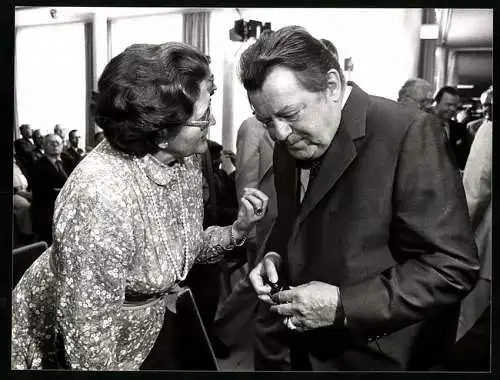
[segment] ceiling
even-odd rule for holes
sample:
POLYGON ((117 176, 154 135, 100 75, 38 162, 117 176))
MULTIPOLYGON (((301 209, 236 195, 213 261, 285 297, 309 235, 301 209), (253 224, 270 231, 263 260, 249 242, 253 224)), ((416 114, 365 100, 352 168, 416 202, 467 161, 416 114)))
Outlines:
POLYGON ((454 48, 461 48, 483 47, 493 48, 493 9, 456 9, 450 9, 451 13, 446 46, 454 48))

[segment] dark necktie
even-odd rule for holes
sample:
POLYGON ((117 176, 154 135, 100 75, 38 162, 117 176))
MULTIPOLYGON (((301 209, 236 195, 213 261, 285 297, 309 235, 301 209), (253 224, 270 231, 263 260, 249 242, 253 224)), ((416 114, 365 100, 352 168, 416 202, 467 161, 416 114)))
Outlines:
POLYGON ((67 177, 67 173, 65 171, 61 161, 57 160, 56 161, 56 167, 60 173, 64 175, 66 177, 67 177))

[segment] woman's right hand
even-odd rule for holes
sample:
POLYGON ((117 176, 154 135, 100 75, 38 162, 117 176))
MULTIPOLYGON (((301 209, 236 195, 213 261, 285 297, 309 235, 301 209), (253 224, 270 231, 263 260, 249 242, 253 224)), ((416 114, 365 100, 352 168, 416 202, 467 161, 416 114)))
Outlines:
POLYGON ((245 188, 244 193, 241 199, 241 205, 239 209, 237 219, 234 224, 234 226, 237 232, 243 232, 243 234, 248 234, 253 226, 261 219, 264 217, 267 212, 268 202, 269 198, 260 190, 253 188, 245 188))
POLYGON ((254 268, 250 273, 249 276, 250 281, 260 300, 269 304, 274 304, 270 297, 272 288, 269 283, 277 284, 279 279, 278 276, 278 272, 281 265, 281 256, 277 253, 272 251, 267 253, 264 257, 254 268))

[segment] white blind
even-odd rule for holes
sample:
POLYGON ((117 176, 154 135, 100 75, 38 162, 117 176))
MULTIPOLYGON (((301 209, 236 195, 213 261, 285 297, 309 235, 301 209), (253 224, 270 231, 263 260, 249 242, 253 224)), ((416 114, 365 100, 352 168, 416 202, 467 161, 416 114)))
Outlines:
POLYGON ((85 35, 83 22, 45 26, 23 27, 17 29, 15 45, 16 63, 16 95, 18 118, 18 124, 31 124, 32 130, 40 129, 43 134, 52 133, 55 125, 59 124, 66 130, 66 134, 73 129, 78 130, 82 137, 81 142, 85 141, 86 124, 85 113, 86 102, 85 35))

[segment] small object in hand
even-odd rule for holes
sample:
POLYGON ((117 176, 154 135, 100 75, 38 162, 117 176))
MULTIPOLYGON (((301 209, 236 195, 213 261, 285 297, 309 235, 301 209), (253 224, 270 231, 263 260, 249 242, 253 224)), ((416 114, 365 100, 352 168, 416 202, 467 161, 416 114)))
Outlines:
POLYGON ((255 215, 258 216, 262 216, 264 212, 264 209, 260 208, 256 208, 258 209, 255 209, 255 215))
POLYGON ((292 321, 290 316, 289 316, 285 318, 284 322, 285 326, 291 330, 296 330, 297 328, 297 327, 292 321))
POLYGON ((284 286, 279 284, 277 281, 277 283, 273 283, 269 281, 267 281, 267 285, 268 283, 271 287, 270 295, 274 295, 274 294, 283 290, 284 290, 284 286))

